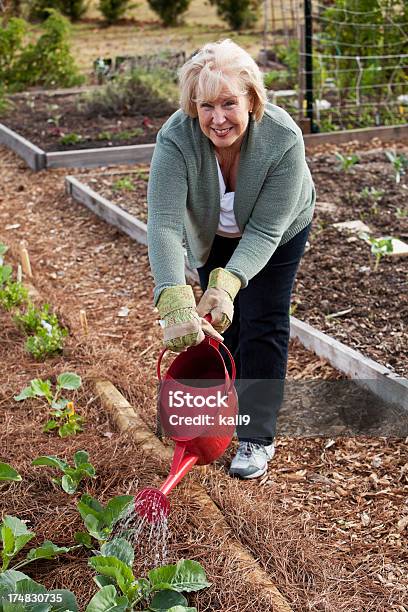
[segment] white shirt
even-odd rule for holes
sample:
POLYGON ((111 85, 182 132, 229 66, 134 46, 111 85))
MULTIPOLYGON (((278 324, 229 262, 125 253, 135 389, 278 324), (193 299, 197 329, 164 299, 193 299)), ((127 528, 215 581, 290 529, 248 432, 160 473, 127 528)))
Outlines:
POLYGON ((234 200, 235 192, 230 192, 226 193, 226 187, 218 160, 216 158, 220 189, 220 215, 218 228, 216 233, 219 235, 229 237, 238 237, 242 235, 236 221, 234 210, 234 200))

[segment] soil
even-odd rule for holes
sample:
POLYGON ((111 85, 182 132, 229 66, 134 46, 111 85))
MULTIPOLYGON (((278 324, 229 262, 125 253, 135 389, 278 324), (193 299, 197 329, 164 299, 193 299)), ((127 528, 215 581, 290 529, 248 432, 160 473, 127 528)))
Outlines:
POLYGON ((14 98, 12 109, 0 117, 1 122, 46 152, 143 144, 154 143, 159 129, 174 109, 170 103, 157 101, 153 105, 151 100, 141 98, 139 103, 134 102, 135 109, 132 114, 128 113, 117 116, 105 116, 98 112, 87 114, 78 107, 81 97, 76 94, 51 96, 35 92, 14 98), (63 139, 70 137, 74 142, 64 144, 63 139))
MULTIPOLYGON (((396 183, 392 168, 384 152, 393 150, 408 157, 408 147, 400 144, 373 142, 366 147, 356 144, 341 147, 325 146, 323 150, 308 155, 308 161, 317 190, 317 205, 308 248, 302 260, 294 290, 292 311, 295 316, 321 330, 403 376, 408 376, 408 292, 407 257, 384 256, 375 270, 375 258, 370 251, 370 245, 358 238, 357 234, 335 228, 332 224, 348 221, 359 220, 371 228, 373 237, 392 236, 408 243, 408 174, 402 175, 400 183, 396 183), (336 152, 346 155, 354 152, 359 158, 359 162, 347 171, 340 170, 336 152), (373 197, 362 195, 362 190, 367 187, 383 193, 377 203, 373 197)), ((132 168, 87 173, 78 177, 94 190, 143 221, 147 221, 147 205, 146 194, 149 166, 140 166, 136 171, 132 168)))

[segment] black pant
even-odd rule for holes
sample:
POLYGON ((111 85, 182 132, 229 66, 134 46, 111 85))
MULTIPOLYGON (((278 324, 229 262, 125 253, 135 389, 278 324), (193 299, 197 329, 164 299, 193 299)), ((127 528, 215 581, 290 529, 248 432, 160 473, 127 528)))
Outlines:
MULTIPOLYGON (((268 444, 274 440, 278 412, 283 399, 284 383, 286 373, 290 332, 290 319, 289 314, 291 295, 297 270, 302 256, 310 229, 309 225, 288 242, 277 248, 263 269, 250 280, 247 287, 240 290, 234 303, 234 317, 231 325, 224 333, 224 342, 233 354, 237 368, 237 387, 240 415, 250 415, 250 422, 249 426, 239 425, 237 431, 239 439, 268 444)), ((207 287, 210 272, 216 267, 225 267, 241 238, 224 238, 216 235, 207 263, 198 270, 201 286, 204 291, 207 287)))

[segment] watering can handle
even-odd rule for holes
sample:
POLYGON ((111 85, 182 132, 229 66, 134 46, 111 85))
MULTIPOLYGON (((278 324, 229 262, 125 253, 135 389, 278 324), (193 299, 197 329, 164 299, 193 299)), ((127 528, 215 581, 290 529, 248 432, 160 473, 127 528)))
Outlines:
MULTIPOLYGON (((218 350, 219 346, 223 347, 229 358, 231 363, 231 383, 229 391, 233 387, 236 377, 236 368, 234 359, 229 349, 221 342, 217 340, 213 339, 207 335, 206 338, 210 344, 218 350)), ((157 376, 159 381, 161 382, 161 364, 164 354, 169 350, 166 346, 161 352, 158 359, 157 366, 157 376)), ((204 318, 211 323, 211 315, 207 314, 204 318)))

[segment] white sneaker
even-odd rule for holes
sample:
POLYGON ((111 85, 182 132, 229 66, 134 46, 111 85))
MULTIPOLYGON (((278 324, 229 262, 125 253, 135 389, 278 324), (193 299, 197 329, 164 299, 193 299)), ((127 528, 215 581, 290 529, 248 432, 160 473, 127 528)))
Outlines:
POLYGON ((237 452, 231 463, 229 474, 233 476, 237 476, 243 479, 257 478, 263 475, 267 470, 269 460, 272 459, 275 453, 275 447, 274 443, 267 446, 261 444, 249 442, 240 442, 237 452))

